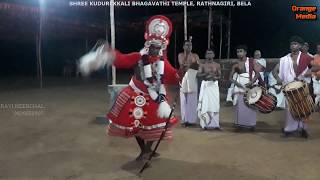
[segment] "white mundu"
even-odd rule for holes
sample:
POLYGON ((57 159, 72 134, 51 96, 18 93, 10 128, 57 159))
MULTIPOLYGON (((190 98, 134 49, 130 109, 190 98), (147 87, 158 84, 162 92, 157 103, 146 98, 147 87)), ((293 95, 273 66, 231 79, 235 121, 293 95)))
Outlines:
POLYGON ((220 128, 219 120, 220 100, 220 95, 219 90, 218 81, 202 81, 201 87, 200 90, 198 108, 198 116, 200 120, 200 126, 203 128, 220 128))
POLYGON ((197 98, 198 92, 198 87, 196 75, 197 75, 197 70, 192 69, 188 69, 183 78, 181 85, 180 93, 181 111, 181 119, 182 123, 185 123, 196 124, 198 120, 197 115, 197 102, 198 96, 197 98))

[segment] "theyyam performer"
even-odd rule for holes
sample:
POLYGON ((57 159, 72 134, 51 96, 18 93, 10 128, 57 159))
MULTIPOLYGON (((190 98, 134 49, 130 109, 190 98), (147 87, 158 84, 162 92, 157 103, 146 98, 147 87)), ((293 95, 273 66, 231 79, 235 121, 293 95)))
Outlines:
MULTIPOLYGON (((145 40, 144 48, 139 52, 135 52, 127 54, 123 54, 117 50, 112 49, 105 43, 98 47, 96 51, 87 54, 81 58, 80 69, 87 74, 92 71, 96 70, 107 65, 113 65, 117 68, 134 69, 134 74, 131 79, 129 85, 120 92, 115 101, 111 109, 107 114, 107 118, 110 123, 107 129, 109 135, 128 138, 134 136, 140 148, 141 152, 135 160, 141 160, 147 157, 151 152, 151 147, 154 141, 159 139, 169 117, 171 109, 167 101, 167 93, 165 88, 165 84, 178 84, 180 78, 176 70, 170 64, 167 58, 167 47, 169 43, 169 39, 172 32, 172 22, 166 17, 161 15, 157 15, 150 18, 146 23, 146 28, 144 36, 145 40)), ((172 116, 169 121, 169 126, 163 139, 172 139, 172 126, 177 123, 178 119, 172 116)))

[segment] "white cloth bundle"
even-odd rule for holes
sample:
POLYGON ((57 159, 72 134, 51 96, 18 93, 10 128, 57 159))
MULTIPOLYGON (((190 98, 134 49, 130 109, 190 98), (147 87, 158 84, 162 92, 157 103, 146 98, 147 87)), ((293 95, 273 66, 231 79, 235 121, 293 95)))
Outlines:
POLYGON ((79 69, 84 76, 85 74, 85 76, 89 74, 93 71, 95 71, 99 69, 104 67, 106 65, 112 65, 112 64, 114 60, 115 56, 113 51, 104 51, 104 47, 105 49, 107 45, 105 43, 97 48, 97 50, 93 51, 90 52, 82 56, 79 60, 80 61, 79 65, 79 69))

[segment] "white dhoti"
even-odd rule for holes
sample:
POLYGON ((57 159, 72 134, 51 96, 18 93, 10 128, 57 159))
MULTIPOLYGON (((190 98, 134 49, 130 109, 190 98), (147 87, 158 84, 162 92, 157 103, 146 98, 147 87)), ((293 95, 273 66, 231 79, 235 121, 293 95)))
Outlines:
POLYGON ((198 97, 197 88, 197 80, 196 78, 197 70, 189 69, 183 78, 180 91, 181 114, 181 119, 182 123, 189 123, 193 124, 197 123, 197 103, 198 97))
MULTIPOLYGON (((249 77, 249 73, 241 73, 243 74, 239 74, 236 78, 236 81, 242 85, 244 86, 248 83, 250 82, 249 77)), ((233 105, 236 105, 238 100, 238 96, 240 94, 238 93, 243 94, 247 91, 245 89, 237 86, 235 86, 233 92, 234 95, 233 100, 233 105)))
MULTIPOLYGON (((234 94, 235 93, 233 101, 235 106, 235 116, 236 116, 235 120, 235 124, 236 126, 247 127, 254 127, 256 124, 256 111, 246 106, 243 99, 245 92, 246 92, 245 89, 241 88, 236 86, 234 90, 234 94)), ((245 86, 245 84, 249 83, 249 73, 241 73, 243 74, 239 74, 237 78, 237 82, 245 86)))
POLYGON ((220 95, 219 90, 218 81, 202 81, 201 87, 200 90, 198 108, 198 116, 200 120, 200 126, 203 128, 220 128, 219 120, 220 100, 220 95))
POLYGON ((306 122, 305 124, 302 119, 297 118, 293 117, 290 111, 289 112, 289 108, 287 102, 286 103, 286 110, 285 108, 286 114, 286 122, 284 130, 286 132, 291 132, 295 131, 299 129, 303 129, 307 130, 308 127, 306 122))
POLYGON ((272 94, 276 97, 277 101, 277 107, 283 109, 285 108, 285 98, 283 93, 281 89, 281 86, 276 84, 278 83, 277 82, 272 73, 269 73, 268 80, 269 80, 269 84, 270 88, 269 87, 268 92, 272 94), (277 92, 278 90, 278 94, 277 92))

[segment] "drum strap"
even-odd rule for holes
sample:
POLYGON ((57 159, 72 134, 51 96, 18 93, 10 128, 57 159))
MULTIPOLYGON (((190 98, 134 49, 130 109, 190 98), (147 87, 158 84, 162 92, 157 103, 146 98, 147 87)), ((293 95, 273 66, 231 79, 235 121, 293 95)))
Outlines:
POLYGON ((297 76, 299 76, 307 67, 308 69, 308 66, 313 59, 314 58, 312 58, 308 55, 304 53, 301 53, 300 58, 299 64, 298 65, 298 69, 297 76))
POLYGON ((252 76, 254 69, 254 63, 253 65, 254 61, 252 58, 249 58, 249 80, 252 81, 252 76))

